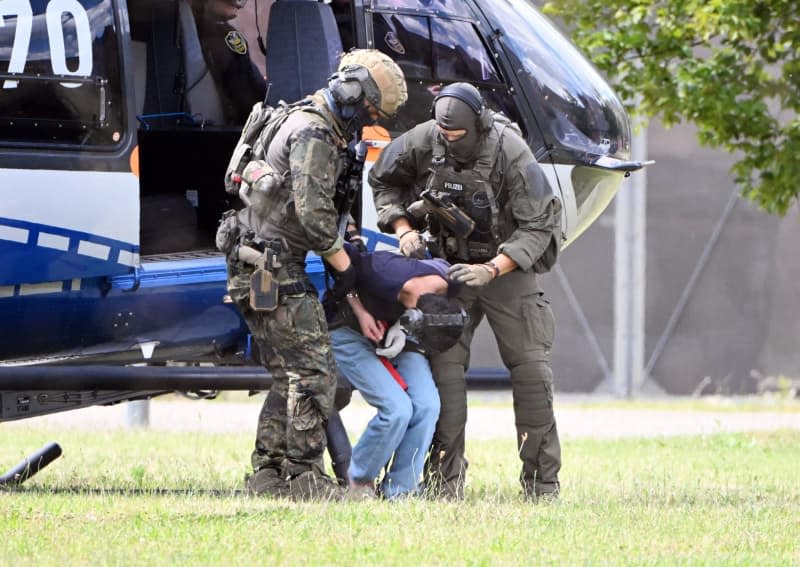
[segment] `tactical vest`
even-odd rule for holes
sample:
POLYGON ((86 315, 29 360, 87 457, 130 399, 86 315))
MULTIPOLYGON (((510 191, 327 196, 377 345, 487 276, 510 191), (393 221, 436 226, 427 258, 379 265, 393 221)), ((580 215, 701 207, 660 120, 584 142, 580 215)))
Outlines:
MULTIPOLYGON (((257 234, 264 236, 268 233, 283 233, 292 228, 287 225, 287 220, 293 213, 292 209, 294 201, 291 177, 288 170, 276 172, 284 178, 282 185, 263 195, 259 210, 264 210, 265 214, 254 214, 246 208, 239 212, 239 219, 241 223, 257 234)), ((334 133, 337 138, 343 139, 331 116, 328 116, 324 109, 308 99, 289 105, 283 104, 274 110, 271 117, 264 125, 256 141, 253 145, 252 159, 265 160, 270 146, 281 128, 294 112, 306 112, 319 116, 334 133)), ((290 243, 294 239, 288 234, 290 243)), ((340 150, 345 151, 341 146, 340 150)))
POLYGON ((518 127, 503 116, 496 114, 492 127, 487 134, 480 153, 472 166, 467 169, 456 170, 455 165, 445 161, 446 148, 440 136, 434 135, 431 173, 425 188, 449 195, 453 202, 475 221, 475 230, 464 240, 452 234, 431 215, 430 230, 436 241, 432 250, 434 254, 453 262, 484 262, 496 256, 498 247, 507 235, 501 234, 500 211, 508 201, 508 195, 504 188, 503 167, 495 172, 495 167, 502 152, 503 132, 510 127, 519 132, 518 127))

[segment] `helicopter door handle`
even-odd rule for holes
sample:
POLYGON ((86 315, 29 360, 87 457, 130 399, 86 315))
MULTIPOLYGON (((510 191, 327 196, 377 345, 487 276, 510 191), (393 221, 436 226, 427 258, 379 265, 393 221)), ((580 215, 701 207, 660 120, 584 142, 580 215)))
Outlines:
POLYGON ((103 78, 97 78, 97 85, 99 92, 99 104, 98 123, 98 127, 103 128, 107 125, 106 121, 107 117, 106 105, 107 101, 106 87, 108 83, 108 80, 103 78))

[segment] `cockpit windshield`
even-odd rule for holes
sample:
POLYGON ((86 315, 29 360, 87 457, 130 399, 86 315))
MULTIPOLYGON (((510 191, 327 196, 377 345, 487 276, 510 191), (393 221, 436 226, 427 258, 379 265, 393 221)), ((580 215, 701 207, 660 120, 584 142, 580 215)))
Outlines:
POLYGON ((630 158, 630 125, 622 104, 599 73, 529 0, 485 0, 481 5, 492 26, 501 32, 500 40, 508 46, 507 53, 512 62, 545 137, 552 136, 554 152, 607 155, 623 159, 630 158))

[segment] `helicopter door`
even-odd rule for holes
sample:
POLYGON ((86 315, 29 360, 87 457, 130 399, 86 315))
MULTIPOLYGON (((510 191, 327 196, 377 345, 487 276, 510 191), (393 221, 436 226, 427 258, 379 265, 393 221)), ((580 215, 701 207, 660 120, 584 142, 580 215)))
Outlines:
POLYGON ((120 22, 113 3, 103 0, 0 0, 0 258, 0 285, 51 282, 130 272, 138 262, 138 181, 132 170, 131 152, 135 141, 127 125, 121 73, 120 22))

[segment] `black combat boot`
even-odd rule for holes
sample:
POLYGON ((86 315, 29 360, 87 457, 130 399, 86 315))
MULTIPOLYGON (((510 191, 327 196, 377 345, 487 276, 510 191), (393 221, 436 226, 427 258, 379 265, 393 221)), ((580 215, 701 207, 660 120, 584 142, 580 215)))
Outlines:
POLYGON ((248 494, 256 496, 264 496, 276 498, 284 498, 289 496, 289 484, 277 469, 265 467, 246 477, 245 480, 245 489, 248 494))

